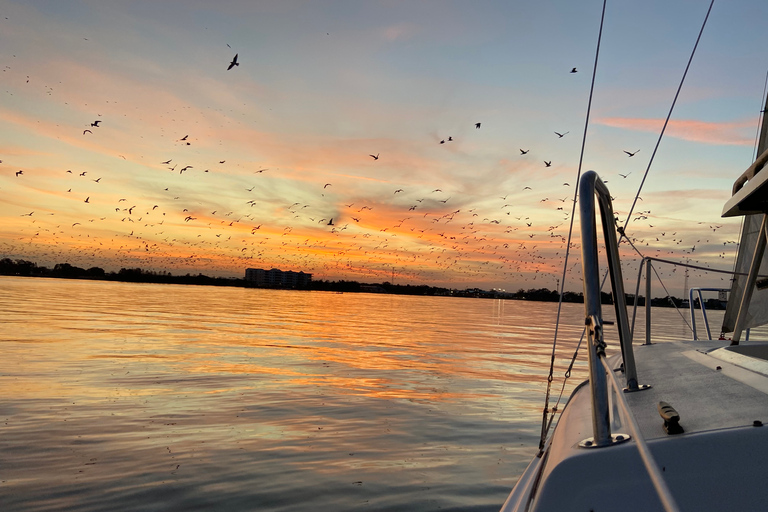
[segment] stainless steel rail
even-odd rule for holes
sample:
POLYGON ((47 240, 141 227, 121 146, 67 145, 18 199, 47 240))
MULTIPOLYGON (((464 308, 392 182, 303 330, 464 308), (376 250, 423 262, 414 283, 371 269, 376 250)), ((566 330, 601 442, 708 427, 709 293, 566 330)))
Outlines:
POLYGON ((711 332, 706 311, 705 303, 702 294, 703 291, 715 291, 720 292, 724 291, 727 292, 731 289, 715 288, 708 288, 694 287, 689 290, 689 304, 691 320, 691 324, 693 333, 693 340, 698 340, 696 321, 694 297, 694 291, 698 296, 699 302, 708 340, 712 340, 711 332))
POLYGON ((585 311, 585 322, 588 333, 588 345, 589 373, 593 412, 593 439, 584 441, 583 446, 607 446, 615 443, 610 430, 608 392, 606 376, 599 358, 604 356, 605 344, 603 337, 603 331, 595 206, 595 197, 600 207, 602 226, 605 242, 611 284, 627 387, 627 391, 635 391, 646 388, 638 385, 637 373, 635 364, 620 263, 613 211, 609 191, 594 171, 588 171, 581 178, 579 184, 579 193, 585 311))

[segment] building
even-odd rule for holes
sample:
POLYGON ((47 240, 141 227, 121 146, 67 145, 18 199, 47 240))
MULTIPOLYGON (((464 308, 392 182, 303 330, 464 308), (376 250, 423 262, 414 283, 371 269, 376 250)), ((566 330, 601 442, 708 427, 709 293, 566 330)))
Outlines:
POLYGON ((312 273, 288 271, 283 271, 274 268, 269 270, 248 268, 245 272, 245 280, 257 287, 278 288, 289 288, 293 289, 302 288, 308 288, 312 278, 312 273))

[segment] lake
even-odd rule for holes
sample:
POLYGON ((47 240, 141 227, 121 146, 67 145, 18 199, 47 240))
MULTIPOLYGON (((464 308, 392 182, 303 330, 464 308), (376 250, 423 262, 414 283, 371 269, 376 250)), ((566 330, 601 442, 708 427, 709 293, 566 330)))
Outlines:
MULTIPOLYGON (((373 511, 498 510, 537 449, 557 304, 520 301, 295 291, 0 277, 0 307, 4 326, 0 335, 3 366, 0 370, 0 502, 4 511, 81 510, 202 510, 251 511, 369 510, 373 511)), ((564 304, 553 393, 556 400, 562 386, 562 376, 579 339, 583 324, 583 304, 564 304)), ((654 308, 654 320, 662 323, 667 337, 692 337, 674 309, 654 308)), ((565 393, 586 378, 583 351, 565 393)), ((713 331, 718 331, 723 312, 711 312, 713 331)), ((607 329, 608 343, 616 350, 615 326, 607 329)), ((606 318, 614 317, 610 307, 604 307, 606 318)))

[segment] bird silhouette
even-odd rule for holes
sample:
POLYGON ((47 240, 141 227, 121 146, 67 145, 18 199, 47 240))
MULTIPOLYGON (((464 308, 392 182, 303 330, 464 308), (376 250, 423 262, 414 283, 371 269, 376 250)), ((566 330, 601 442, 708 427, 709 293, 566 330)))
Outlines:
POLYGON ((15 173, 15 174, 17 177, 21 175, 23 175, 23 170, 20 170, 15 173))
POLYGON ((641 150, 634 151, 636 152, 631 152, 624 150, 623 152, 627 154, 629 157, 633 157, 634 155, 640 151, 641 150))
POLYGON ((571 73, 577 73, 577 68, 574 67, 570 72, 571 73))
POLYGON ((521 156, 522 155, 524 155, 528 153, 529 151, 530 150, 526 150, 520 149, 521 156))
POLYGON ((99 127, 99 122, 100 124, 101 120, 96 120, 90 124, 90 126, 95 127, 99 127))
POLYGON ((235 66, 239 66, 239 65, 238 61, 237 63, 238 55, 237 53, 233 58, 229 65, 227 69, 228 70, 232 69, 235 66))
POLYGON ((481 123, 475 123, 475 128, 478 129, 481 127, 481 123))
POLYGON ((569 133, 568 131, 563 133, 562 134, 558 132, 554 132, 559 138, 563 138, 565 135, 569 133))
POLYGON ((544 161, 546 167, 550 167, 551 165, 551 161, 544 161))
POLYGON ((89 195, 84 201, 85 203, 89 203, 89 195))
POLYGON ((83 135, 87 134, 85 133, 91 133, 91 134, 94 132, 90 131, 92 130, 86 129, 83 131, 83 135))
POLYGON ((326 183, 323 188, 324 188, 324 189, 328 187, 326 186, 331 186, 332 184, 330 183, 326 183))
POLYGON ((379 155, 377 152, 377 155, 374 155, 370 154, 369 156, 373 158, 374 160, 378 160, 379 159, 379 155))
POLYGON ((631 172, 626 174, 623 174, 619 173, 619 174, 621 177, 626 179, 631 173, 631 172))

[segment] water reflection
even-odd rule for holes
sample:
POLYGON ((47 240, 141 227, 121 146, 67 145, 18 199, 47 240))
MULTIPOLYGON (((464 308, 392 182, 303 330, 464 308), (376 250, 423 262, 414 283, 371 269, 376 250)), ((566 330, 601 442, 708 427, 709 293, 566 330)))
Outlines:
MULTIPOLYGON (((4 364, 0 389, 0 412, 5 423, 0 443, 0 467, 5 468, 0 494, 4 510, 186 510, 194 508, 232 510, 350 510, 365 506, 372 510, 497 510, 536 446, 556 313, 554 304, 438 297, 412 297, 12 278, 0 278, 0 302, 6 327, 0 335, 4 364)), ((582 305, 564 305, 555 376, 562 375, 581 335, 582 305)), ((578 362, 572 385, 583 379, 584 362, 578 362)))

